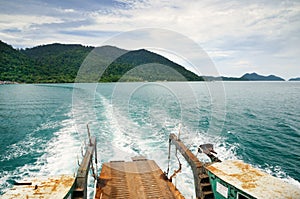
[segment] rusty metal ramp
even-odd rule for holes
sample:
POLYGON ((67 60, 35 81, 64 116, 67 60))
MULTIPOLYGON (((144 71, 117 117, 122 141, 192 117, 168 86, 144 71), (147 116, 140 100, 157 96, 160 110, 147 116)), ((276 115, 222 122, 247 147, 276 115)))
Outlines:
POLYGON ((148 160, 143 157, 135 157, 132 162, 116 161, 109 162, 102 165, 102 170, 99 178, 97 184, 96 190, 95 199, 103 199, 112 198, 116 199, 121 198, 137 198, 141 199, 152 198, 174 198, 179 199, 184 198, 176 188, 169 180, 165 178, 163 172, 153 160, 148 160))

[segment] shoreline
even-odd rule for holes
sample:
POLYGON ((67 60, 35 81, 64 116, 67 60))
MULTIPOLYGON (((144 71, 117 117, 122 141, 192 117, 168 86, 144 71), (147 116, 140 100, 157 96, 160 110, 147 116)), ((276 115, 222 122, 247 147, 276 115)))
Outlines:
POLYGON ((11 84, 20 84, 20 83, 12 81, 0 81, 0 85, 11 84))

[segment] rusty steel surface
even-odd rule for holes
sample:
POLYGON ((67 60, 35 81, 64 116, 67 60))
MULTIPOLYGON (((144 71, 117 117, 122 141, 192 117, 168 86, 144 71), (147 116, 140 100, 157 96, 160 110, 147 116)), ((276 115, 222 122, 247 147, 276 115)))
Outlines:
POLYGON ((137 159, 132 162, 121 162, 123 161, 104 163, 102 169, 98 183, 98 186, 96 190, 95 199, 105 199, 112 198, 116 199, 121 198, 137 198, 141 199, 152 198, 161 198, 180 199, 184 198, 171 182, 164 178, 163 172, 161 170, 153 160, 137 159))
POLYGON ((254 168, 248 164, 238 160, 228 160, 226 161, 212 164, 205 168, 219 178, 227 183, 232 185, 241 190, 259 199, 272 199, 276 198, 289 199, 300 199, 300 189, 293 185, 287 183, 280 179, 263 172, 258 169, 254 168))
POLYGON ((60 176, 56 176, 44 178, 38 178, 27 180, 23 182, 24 185, 16 185, 12 188, 7 191, 1 198, 4 199, 35 199, 40 198, 38 199, 60 198, 64 198, 68 193, 72 187, 73 183, 74 183, 75 177, 71 175, 62 175, 60 176), (31 184, 30 185, 26 185, 27 184, 31 184))

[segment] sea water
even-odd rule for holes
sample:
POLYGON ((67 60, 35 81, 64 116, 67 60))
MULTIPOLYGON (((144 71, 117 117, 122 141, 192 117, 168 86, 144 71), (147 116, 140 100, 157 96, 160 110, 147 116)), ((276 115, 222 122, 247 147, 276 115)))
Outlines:
MULTIPOLYGON (((197 148, 200 144, 213 143, 220 159, 240 159, 272 175, 280 178, 300 188, 300 116, 300 83, 294 82, 143 82, 139 83, 68 84, 40 84, 0 85, 0 194, 4 193, 15 181, 23 178, 62 174, 74 174, 82 157, 87 138, 87 123, 89 126, 91 134, 97 138, 98 173, 102 163, 112 160, 129 160, 132 156, 143 155, 150 159, 155 160, 162 170, 166 172, 168 165, 168 138, 170 133, 180 134, 180 138, 201 161, 210 161, 202 154, 197 153, 197 148)), ((194 197, 193 177, 190 168, 183 157, 179 155, 179 159, 182 164, 182 170, 173 181, 182 193, 188 198, 194 197)), ((171 147, 170 173, 179 166, 174 147, 171 147)), ((88 190, 92 196, 92 184, 88 190)), ((89 181, 93 183, 92 176, 89 181)))

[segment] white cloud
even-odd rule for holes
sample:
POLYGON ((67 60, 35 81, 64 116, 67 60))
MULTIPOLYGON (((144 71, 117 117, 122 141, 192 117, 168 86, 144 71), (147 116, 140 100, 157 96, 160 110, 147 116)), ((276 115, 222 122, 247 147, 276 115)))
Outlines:
POLYGON ((0 25, 1 29, 6 28, 28 28, 30 25, 35 24, 39 25, 44 24, 57 23, 62 22, 62 19, 54 17, 49 16, 45 16, 27 15, 14 15, 4 14, 0 14, 0 25))
POLYGON ((76 11, 73 9, 64 9, 63 11, 66 13, 74 13, 76 11))

